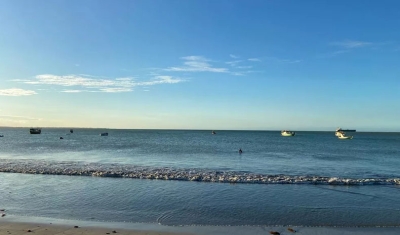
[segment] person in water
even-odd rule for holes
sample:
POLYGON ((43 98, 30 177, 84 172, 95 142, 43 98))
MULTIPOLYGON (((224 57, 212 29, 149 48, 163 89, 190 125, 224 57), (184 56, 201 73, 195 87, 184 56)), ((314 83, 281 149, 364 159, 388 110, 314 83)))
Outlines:
POLYGON ((240 147, 239 152, 240 155, 243 151, 242 151, 240 147))

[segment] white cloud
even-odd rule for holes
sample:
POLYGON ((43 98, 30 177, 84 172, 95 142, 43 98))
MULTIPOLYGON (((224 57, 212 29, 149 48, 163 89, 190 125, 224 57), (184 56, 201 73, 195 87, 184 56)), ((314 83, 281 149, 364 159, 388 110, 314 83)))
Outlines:
POLYGON ((231 54, 230 53, 230 57, 236 59, 241 57, 231 54))
POLYGON ((265 60, 271 61, 279 63, 299 63, 303 60, 299 60, 283 59, 275 57, 265 57, 265 60))
POLYGON ((249 58, 248 61, 258 62, 262 61, 260 59, 256 58, 249 58))
POLYGON ((4 89, 0 90, 0 96, 27 96, 37 94, 36 92, 31 90, 27 90, 16 88, 13 88, 9 89, 4 89))
POLYGON ((67 89, 60 91, 68 93, 89 92, 105 92, 109 93, 124 92, 128 92, 133 91, 133 88, 137 86, 148 86, 160 84, 171 84, 178 83, 184 81, 184 80, 170 76, 161 76, 163 75, 154 76, 150 81, 139 82, 135 81, 133 77, 127 77, 112 79, 97 78, 93 76, 80 74, 81 75, 66 75, 62 76, 50 74, 44 74, 40 75, 36 75, 34 79, 25 81, 22 82, 28 84, 60 86, 83 88, 85 89, 67 89))
POLYGON ((369 46, 370 46, 374 43, 368 42, 360 41, 344 40, 346 41, 336 42, 331 43, 331 45, 347 48, 351 49, 352 48, 359 48, 369 46))
POLYGON ((201 56, 189 56, 185 57, 180 58, 186 62, 184 62, 184 66, 178 67, 170 67, 164 70, 168 71, 187 72, 207 72, 224 73, 228 72, 228 68, 216 68, 211 65, 209 60, 201 56))
POLYGON ((79 64, 75 64, 76 67, 79 67, 81 65, 79 64))
POLYGON ((60 92, 71 93, 79 93, 84 91, 82 90, 64 90, 60 92))
POLYGON ((232 61, 224 62, 227 64, 233 67, 237 66, 237 64, 243 62, 242 60, 234 60, 236 61, 232 61))
POLYGON ((148 86, 160 84, 172 84, 177 83, 185 81, 177 78, 173 78, 172 76, 156 76, 153 81, 142 82, 138 83, 138 85, 143 86, 148 86))
POLYGON ((237 66, 238 69, 248 69, 254 67, 252 66, 237 66))
POLYGON ((232 72, 231 74, 235 76, 244 76, 244 74, 240 72, 232 72))
POLYGON ((117 88, 113 87, 115 88, 100 88, 100 91, 111 93, 122 92, 129 92, 133 90, 130 88, 117 88))

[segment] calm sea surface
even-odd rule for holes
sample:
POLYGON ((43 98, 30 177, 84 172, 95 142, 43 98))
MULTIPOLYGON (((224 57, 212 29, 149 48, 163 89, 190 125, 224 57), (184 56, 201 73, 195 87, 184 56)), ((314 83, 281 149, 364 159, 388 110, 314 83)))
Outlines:
POLYGON ((211 135, 211 131, 126 130, 76 129, 69 135, 67 129, 43 129, 41 135, 29 135, 29 129, 15 128, 0 128, 0 162, 0 172, 24 168, 40 168, 46 164, 46 173, 68 166, 98 170, 107 170, 117 166, 121 169, 148 169, 164 171, 201 173, 218 172, 225 174, 295 177, 326 177, 330 179, 350 179, 364 183, 350 185, 332 184, 327 180, 321 183, 297 183, 292 181, 287 185, 284 180, 278 184, 214 183, 182 181, 34 174, 0 173, 0 209, 5 208, 9 215, 47 217, 66 219, 118 222, 139 222, 169 225, 292 225, 319 226, 323 225, 342 226, 400 226, 400 164, 400 133, 348 133, 354 135, 353 140, 340 140, 331 132, 299 132, 293 137, 281 137, 279 132, 257 131, 217 131, 217 135, 211 135), (98 136, 102 132, 109 132, 109 137, 98 136), (243 154, 238 154, 239 147, 243 150, 243 154))

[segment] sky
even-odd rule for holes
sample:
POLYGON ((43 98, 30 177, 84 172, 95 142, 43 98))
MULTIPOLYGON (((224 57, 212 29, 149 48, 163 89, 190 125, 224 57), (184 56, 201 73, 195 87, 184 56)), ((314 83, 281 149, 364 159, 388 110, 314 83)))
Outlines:
POLYGON ((284 129, 332 131, 339 127, 361 131, 400 131, 400 0, 373 1, 355 0, 351 1, 297 0, 270 1, 266 0, 237 1, 231 0, 101 0, 31 0, 2 0, 0 4, 0 126, 41 127, 72 127, 146 129, 280 130, 284 129))

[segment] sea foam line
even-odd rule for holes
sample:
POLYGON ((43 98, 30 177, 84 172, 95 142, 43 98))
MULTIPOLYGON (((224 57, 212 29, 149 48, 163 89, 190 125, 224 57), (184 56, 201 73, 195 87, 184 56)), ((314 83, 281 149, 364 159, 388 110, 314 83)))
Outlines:
POLYGON ((318 176, 302 176, 280 175, 256 174, 252 173, 228 171, 218 171, 199 169, 154 168, 131 165, 91 163, 77 162, 62 162, 35 160, 19 160, 3 159, 0 163, 0 172, 11 173, 38 174, 58 175, 81 176, 109 177, 124 178, 171 180, 209 182, 232 183, 267 184, 305 184, 340 185, 400 185, 400 178, 346 178, 318 176))

